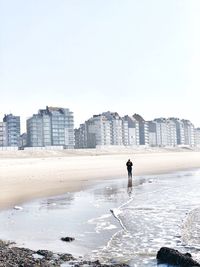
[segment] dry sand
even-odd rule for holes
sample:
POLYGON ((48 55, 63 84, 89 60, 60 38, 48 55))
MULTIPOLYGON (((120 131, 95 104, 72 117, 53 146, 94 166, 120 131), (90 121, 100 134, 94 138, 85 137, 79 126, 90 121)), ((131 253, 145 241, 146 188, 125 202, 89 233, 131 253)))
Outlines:
POLYGON ((127 174, 125 164, 128 158, 132 159, 134 167, 133 175, 146 175, 172 172, 196 168, 200 168, 200 151, 186 151, 182 152, 159 150, 151 151, 147 150, 143 151, 127 150, 121 152, 117 151, 113 152, 92 150, 76 151, 11 151, 13 152, 3 151, 0 152, 0 183, 1 187, 0 202, 0 208, 8 208, 26 201, 36 198, 53 195, 61 194, 70 191, 82 190, 90 184, 105 179, 113 179, 118 178, 127 179, 127 174))

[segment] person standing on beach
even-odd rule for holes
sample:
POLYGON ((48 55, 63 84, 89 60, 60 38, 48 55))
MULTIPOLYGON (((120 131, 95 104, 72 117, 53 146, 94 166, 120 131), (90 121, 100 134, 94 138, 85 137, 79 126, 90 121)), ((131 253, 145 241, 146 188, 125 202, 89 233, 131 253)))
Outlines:
POLYGON ((132 168, 133 164, 129 158, 126 164, 128 173, 128 178, 132 178, 132 168))

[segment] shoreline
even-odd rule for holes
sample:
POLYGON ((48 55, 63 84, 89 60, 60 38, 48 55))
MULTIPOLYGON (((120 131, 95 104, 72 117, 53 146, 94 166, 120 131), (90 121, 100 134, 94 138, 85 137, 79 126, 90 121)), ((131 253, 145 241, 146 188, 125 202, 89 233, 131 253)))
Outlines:
POLYGON ((68 192, 73 192, 83 190, 94 183, 107 179, 127 178, 127 173, 125 163, 129 157, 133 162, 133 175, 147 175, 162 174, 166 173, 200 168, 200 152, 198 151, 168 151, 160 149, 153 152, 148 150, 136 152, 135 150, 122 151, 122 153, 115 151, 108 152, 93 150, 87 150, 81 151, 82 155, 80 155, 80 151, 70 151, 44 151, 32 151, 27 154, 26 151, 16 151, 20 153, 12 152, 10 156, 5 157, 6 151, 0 153, 0 171, 1 175, 0 180, 1 187, 0 204, 0 209, 7 209, 24 202, 30 201, 39 198, 62 194, 68 192))
MULTIPOLYGON (((42 265, 49 266, 62 266, 62 264, 66 265, 77 266, 84 267, 82 266, 105 267, 130 267, 125 262, 113 263, 108 265, 100 262, 98 257, 95 261, 86 260, 80 256, 74 256, 73 252, 68 251, 63 253, 55 252, 48 248, 42 249, 38 249, 38 247, 32 248, 28 246, 18 247, 17 244, 13 243, 9 246, 7 245, 9 241, 4 241, 0 240, 1 259, 0 263, 4 263, 6 258, 6 262, 8 263, 14 267, 18 265, 20 260, 20 264, 23 264, 33 266, 42 265)), ((6 264, 1 266, 7 266, 6 264)))

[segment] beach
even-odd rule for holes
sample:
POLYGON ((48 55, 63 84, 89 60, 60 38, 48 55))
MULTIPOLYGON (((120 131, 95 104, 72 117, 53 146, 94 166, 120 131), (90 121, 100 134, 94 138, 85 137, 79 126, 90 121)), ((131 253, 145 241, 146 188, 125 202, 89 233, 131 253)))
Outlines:
POLYGON ((178 151, 172 149, 170 150, 136 150, 119 150, 115 151, 99 150, 41 151, 0 151, 0 182, 1 186, 0 205, 1 209, 12 207, 37 198, 58 195, 68 192, 83 190, 92 184, 105 179, 122 179, 127 177, 126 162, 129 158, 133 161, 133 175, 149 175, 166 173, 191 169, 200 168, 200 152, 187 149, 183 149, 178 151))
POLYGON ((199 184, 200 170, 200 152, 187 149, 176 149, 100 150, 96 150, 24 151, 0 151, 1 188, 0 203, 1 212, 0 217, 3 227, 0 233, 1 238, 2 264, 6 262, 14 266, 18 266, 18 260, 26 264, 50 266, 54 262, 55 266, 71 266, 100 266, 107 263, 111 266, 141 266, 152 267, 157 266, 156 253, 163 245, 193 254, 195 260, 200 261, 198 252, 199 232, 200 202, 199 184), (126 163, 129 158, 133 161, 133 183, 129 184, 127 177, 126 163), (73 237, 74 241, 67 244, 60 239, 67 236, 73 237), (6 242, 15 242, 14 247, 6 242))

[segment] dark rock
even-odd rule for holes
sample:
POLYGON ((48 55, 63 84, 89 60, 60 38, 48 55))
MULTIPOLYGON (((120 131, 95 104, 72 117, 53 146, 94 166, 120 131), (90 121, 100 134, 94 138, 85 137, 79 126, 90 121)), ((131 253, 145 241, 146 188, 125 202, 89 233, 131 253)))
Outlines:
POLYGON ((75 238, 71 237, 62 237, 61 240, 67 242, 71 242, 75 240, 75 238))
POLYGON ((60 259, 64 261, 68 261, 76 259, 70 254, 65 254, 67 253, 63 254, 59 254, 60 259))
POLYGON ((51 251, 45 250, 38 250, 36 253, 39 255, 44 256, 46 260, 47 258, 48 260, 52 258, 53 257, 53 253, 51 251))
POLYGON ((163 247, 158 251, 157 256, 157 260, 162 263, 166 263, 185 267, 200 266, 200 264, 194 260, 193 261, 192 257, 190 253, 184 253, 186 254, 181 253, 177 250, 171 248, 165 247, 163 247))

